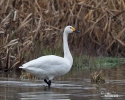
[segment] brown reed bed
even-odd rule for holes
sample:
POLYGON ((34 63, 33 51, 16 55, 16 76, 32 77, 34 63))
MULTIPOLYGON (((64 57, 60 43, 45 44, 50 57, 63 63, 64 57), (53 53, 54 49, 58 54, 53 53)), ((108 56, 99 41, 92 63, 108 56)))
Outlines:
POLYGON ((85 53, 91 55, 119 56, 125 56, 125 26, 125 0, 1 0, 0 3, 0 65, 1 69, 8 69, 14 66, 18 71, 18 68, 21 64, 34 58, 36 58, 45 54, 49 54, 49 51, 54 54, 54 53, 58 52, 62 54, 62 36, 60 35, 63 31, 63 28, 67 25, 71 25, 75 27, 82 32, 78 35, 74 34, 70 37, 69 41, 70 47, 74 53, 72 54, 76 55, 85 53))

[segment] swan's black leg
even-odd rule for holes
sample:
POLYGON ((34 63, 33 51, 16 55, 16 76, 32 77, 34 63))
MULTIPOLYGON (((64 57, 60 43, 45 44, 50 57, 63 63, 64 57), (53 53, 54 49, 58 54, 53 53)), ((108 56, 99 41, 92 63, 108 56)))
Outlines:
POLYGON ((51 80, 48 81, 48 85, 50 88, 51 82, 51 80))
POLYGON ((44 82, 48 84, 48 86, 49 88, 51 84, 51 80, 47 81, 48 80, 44 79, 44 82))
POLYGON ((45 78, 44 81, 45 83, 49 84, 47 80, 45 78))

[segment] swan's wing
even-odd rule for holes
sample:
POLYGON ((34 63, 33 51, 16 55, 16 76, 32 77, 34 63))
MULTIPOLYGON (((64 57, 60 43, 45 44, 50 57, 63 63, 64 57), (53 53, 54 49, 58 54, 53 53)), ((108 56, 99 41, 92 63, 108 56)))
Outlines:
POLYGON ((68 65, 67 60, 64 59, 64 58, 52 55, 48 55, 50 56, 44 56, 31 61, 27 63, 22 65, 22 67, 19 67, 31 73, 32 74, 33 74, 40 78, 47 78, 51 80, 52 79, 56 76, 61 76, 68 72, 69 71, 71 67, 68 65), (67 67, 68 66, 70 67, 67 67))
POLYGON ((35 59, 24 64, 19 68, 23 68, 24 69, 29 67, 32 68, 30 67, 37 68, 42 68, 43 69, 47 67, 57 66, 61 66, 65 64, 66 62, 65 63, 64 58, 58 56, 51 55, 47 56, 43 56, 39 58, 35 59))

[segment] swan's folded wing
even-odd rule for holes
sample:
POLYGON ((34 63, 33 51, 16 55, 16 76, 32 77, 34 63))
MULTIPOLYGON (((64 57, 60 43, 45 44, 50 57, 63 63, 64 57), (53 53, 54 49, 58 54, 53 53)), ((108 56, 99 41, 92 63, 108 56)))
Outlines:
POLYGON ((64 58, 57 56, 51 55, 47 55, 49 56, 43 56, 33 60, 22 65, 20 68, 24 68, 24 69, 28 67, 40 68, 45 69, 43 68, 48 68, 54 66, 54 67, 57 66, 61 66, 65 64, 66 62, 65 63, 64 58))

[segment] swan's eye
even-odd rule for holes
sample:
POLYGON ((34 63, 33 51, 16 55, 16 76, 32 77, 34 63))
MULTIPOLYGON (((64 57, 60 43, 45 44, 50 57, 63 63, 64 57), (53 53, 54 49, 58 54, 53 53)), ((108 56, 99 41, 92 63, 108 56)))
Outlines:
POLYGON ((72 27, 69 28, 72 29, 72 27))

